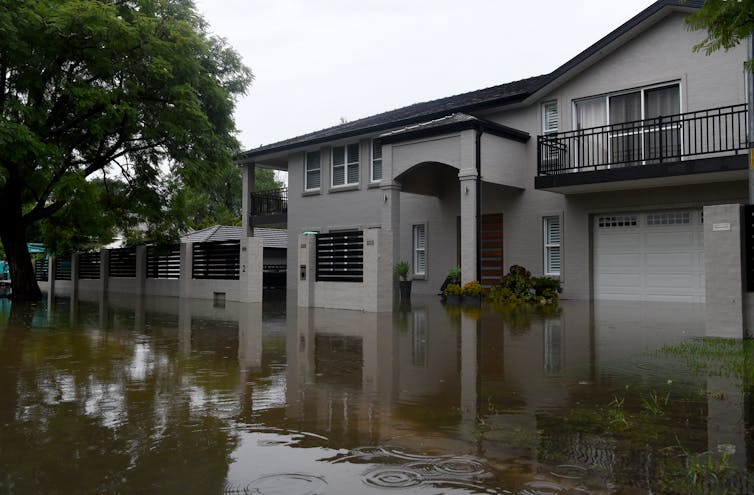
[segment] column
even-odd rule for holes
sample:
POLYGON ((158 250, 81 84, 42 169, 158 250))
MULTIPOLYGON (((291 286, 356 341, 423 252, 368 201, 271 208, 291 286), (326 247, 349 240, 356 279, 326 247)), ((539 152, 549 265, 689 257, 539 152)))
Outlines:
POLYGON ((383 180, 380 185, 381 215, 381 220, 382 230, 391 233, 392 237, 391 241, 392 249, 388 249, 384 245, 380 255, 386 255, 391 254, 385 263, 389 268, 390 275, 392 282, 390 285, 391 294, 397 292, 397 278, 393 273, 392 268, 396 261, 400 259, 400 196, 401 186, 397 182, 390 180, 383 180))
POLYGON ((704 257, 706 301, 705 310, 707 336, 742 339, 744 335, 743 308, 743 274, 741 240, 741 206, 737 204, 704 206, 704 257))
POLYGON ((191 298, 192 271, 193 258, 192 255, 192 249, 193 243, 181 243, 180 248, 180 267, 179 290, 179 298, 191 298))
POLYGON ((47 260, 48 266, 48 291, 50 296, 54 295, 55 291, 55 283, 57 274, 56 265, 56 255, 53 254, 49 256, 47 260))
POLYGON ((261 238, 253 237, 248 237, 241 240, 241 247, 240 260, 241 264, 239 300, 242 302, 261 303, 263 298, 263 247, 261 238))
POLYGON ((242 169, 242 226, 245 231, 245 236, 250 238, 253 234, 253 229, 250 221, 251 207, 251 194, 255 189, 255 166, 252 162, 251 164, 245 164, 242 169))
POLYGON ((136 266, 135 289, 135 295, 143 295, 145 291, 146 269, 146 245, 140 245, 136 247, 136 266))
POLYGON ((71 301, 78 301, 79 287, 79 253, 73 253, 71 256, 71 301))
POLYGON ((461 239, 461 259, 462 285, 477 278, 477 255, 478 251, 477 244, 477 189, 476 185, 477 179, 477 173, 475 169, 461 169, 458 175, 460 183, 461 239))
POLYGON ((109 251, 106 249, 102 249, 100 252, 100 289, 102 293, 106 293, 108 289, 109 267, 109 251))
POLYGON ((298 306, 305 307, 313 306, 315 302, 314 285, 316 274, 316 236, 307 234, 299 234, 297 243, 298 251, 297 280, 298 306))

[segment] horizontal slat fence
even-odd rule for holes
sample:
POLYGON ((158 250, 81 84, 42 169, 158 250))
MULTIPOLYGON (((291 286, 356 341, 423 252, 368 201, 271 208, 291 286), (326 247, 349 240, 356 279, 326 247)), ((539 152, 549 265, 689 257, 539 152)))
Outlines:
POLYGON ((363 282, 363 231, 348 231, 344 232, 321 233, 316 235, 316 281, 347 282, 363 282))
POLYGON ((156 279, 176 279, 180 278, 180 244, 172 244, 170 245, 153 245, 147 246, 146 253, 146 277, 156 279))
POLYGON ((35 277, 37 281, 47 281, 49 277, 49 267, 47 259, 41 258, 43 259, 35 259, 34 261, 35 277))
POLYGON ((54 258, 55 266, 55 280, 67 281, 71 279, 72 272, 71 261, 71 256, 70 255, 66 256, 57 256, 54 258))
POLYGON ((108 275, 111 277, 136 278, 136 250, 134 246, 130 248, 113 249, 109 250, 108 275))
POLYGON ((91 279, 95 280, 100 278, 101 256, 99 252, 91 252, 87 253, 79 253, 78 276, 81 279, 91 279))
POLYGON ((221 241, 198 243, 193 243, 192 254, 192 279, 198 279, 229 280, 238 280, 240 273, 240 240, 230 240, 228 241, 221 241))

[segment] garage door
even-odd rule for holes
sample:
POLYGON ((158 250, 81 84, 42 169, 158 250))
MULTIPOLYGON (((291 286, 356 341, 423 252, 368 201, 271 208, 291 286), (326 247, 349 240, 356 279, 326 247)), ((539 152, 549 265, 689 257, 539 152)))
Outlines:
POLYGON ((600 215, 594 217, 594 299, 619 300, 704 302, 703 218, 700 210, 670 211, 600 215))

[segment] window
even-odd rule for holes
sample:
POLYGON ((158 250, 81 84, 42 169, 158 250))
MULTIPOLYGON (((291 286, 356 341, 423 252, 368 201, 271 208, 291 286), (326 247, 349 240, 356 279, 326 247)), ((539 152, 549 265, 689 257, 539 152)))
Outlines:
POLYGON ((542 106, 543 116, 542 115, 543 123, 543 134, 548 134, 558 132, 559 123, 557 101, 553 101, 544 102, 542 106))
POLYGON ((414 275, 426 275, 426 224, 417 224, 413 226, 413 271, 414 275))
POLYGON ((305 158, 305 190, 312 190, 320 188, 321 177, 320 154, 319 150, 314 152, 307 152, 305 158))
POLYGON ((331 186, 337 186, 352 184, 358 184, 359 180, 359 143, 353 143, 348 145, 332 147, 332 163, 331 186))
POLYGON ((382 146, 379 140, 372 140, 371 175, 370 181, 374 182, 378 181, 382 179, 382 146))
POLYGON ((638 215, 618 215, 616 216, 602 216, 598 218, 598 226, 601 228, 626 227, 638 226, 638 215))
POLYGON ((544 217, 544 259, 545 275, 552 276, 559 276, 561 271, 561 229, 559 216, 544 217))

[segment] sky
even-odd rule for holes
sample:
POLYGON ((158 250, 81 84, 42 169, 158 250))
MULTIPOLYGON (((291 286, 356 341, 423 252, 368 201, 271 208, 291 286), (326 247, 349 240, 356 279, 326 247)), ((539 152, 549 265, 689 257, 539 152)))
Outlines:
POLYGON ((404 106, 551 72, 651 4, 653 0, 532 0, 528 1, 492 0, 195 0, 197 9, 209 23, 211 33, 227 40, 255 75, 247 95, 238 99, 235 118, 243 151, 324 128, 404 106))

